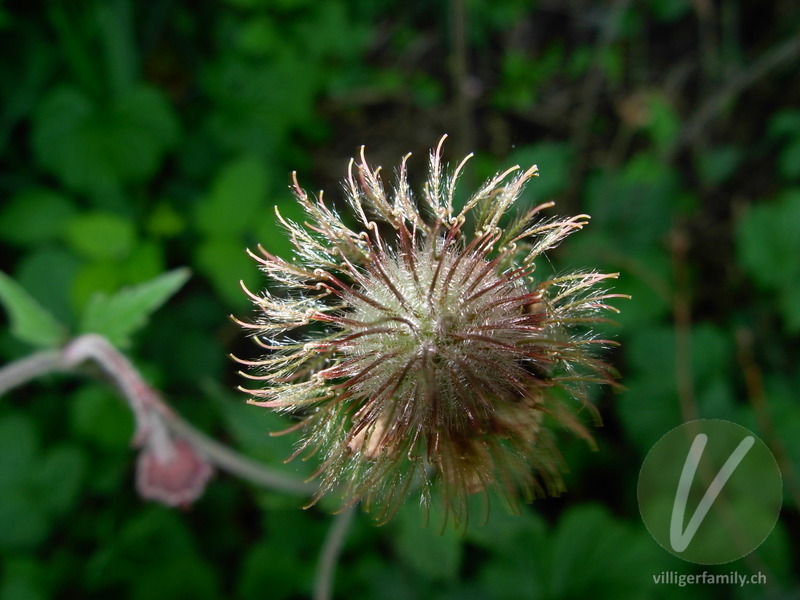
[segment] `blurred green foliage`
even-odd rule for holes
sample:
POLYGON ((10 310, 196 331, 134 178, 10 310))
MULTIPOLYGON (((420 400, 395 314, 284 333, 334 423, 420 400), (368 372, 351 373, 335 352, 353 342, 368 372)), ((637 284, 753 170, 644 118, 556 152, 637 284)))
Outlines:
MULTIPOLYGON (((0 295, 7 325, 0 330, 0 358, 6 363, 79 332, 101 331, 122 347, 182 414, 212 435, 299 478, 314 472, 312 463, 282 465, 293 439, 266 435, 286 426, 282 419, 244 403, 228 353, 247 356, 254 352, 227 314, 249 315, 238 281, 257 291, 265 282, 243 249, 257 245, 288 258, 291 250, 275 220, 274 207, 290 220, 303 218, 286 187, 293 169, 310 188, 325 188, 334 204, 347 160, 363 142, 387 171, 410 149, 421 169, 426 149, 449 131, 448 152, 478 152, 465 186, 513 163, 540 165, 540 177, 527 191, 530 203, 556 200, 558 212, 586 211, 594 221, 539 268, 593 267, 622 273, 615 290, 632 295, 611 332, 623 345, 610 356, 623 375, 623 392, 597 394, 606 427, 597 431, 598 453, 565 439, 563 450, 571 468, 566 496, 536 502, 515 517, 496 505, 487 524, 472 523, 464 535, 426 526, 413 502, 383 528, 359 516, 348 536, 335 587, 340 598, 532 599, 673 597, 677 588, 653 585, 652 576, 668 569, 690 574, 707 569, 679 561, 656 545, 640 521, 635 498, 637 470, 654 441, 689 415, 730 419, 756 431, 776 453, 785 477, 786 505, 774 532, 752 557, 708 571, 767 572, 768 586, 680 588, 684 597, 778 598, 799 595, 800 347, 800 91, 795 78, 799 52, 790 46, 800 27, 800 11, 792 1, 706 3, 675 0, 570 3, 518 0, 391 1, 247 0, 189 3, 101 0, 8 2, 0 4, 0 149, 0 295), (468 78, 458 80, 456 31, 464 32, 468 78), (765 68, 758 61, 780 50, 792 58, 765 68)), ((53 377, 4 397, 0 406, 0 600, 59 598, 308 598, 318 554, 330 521, 325 509, 299 510, 301 502, 220 475, 191 510, 179 511, 145 503, 133 493, 132 419, 113 391, 98 382, 53 377)))

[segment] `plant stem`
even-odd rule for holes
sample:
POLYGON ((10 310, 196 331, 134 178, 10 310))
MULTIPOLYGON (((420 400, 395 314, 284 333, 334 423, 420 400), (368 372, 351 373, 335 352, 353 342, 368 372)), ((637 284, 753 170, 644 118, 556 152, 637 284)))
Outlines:
POLYGON ((331 600, 337 562, 340 555, 346 535, 352 522, 355 512, 355 507, 350 507, 339 514, 335 517, 322 548, 319 561, 315 575, 313 595, 313 600, 331 600))
POLYGON ((675 369, 676 385, 683 423, 698 419, 693 378, 692 359, 692 337, 691 294, 687 260, 687 256, 690 242, 685 231, 681 229, 676 229, 672 232, 671 239, 672 268, 675 280, 675 289, 672 302, 672 307, 674 322, 675 346, 675 369))
POLYGON ((784 479, 790 496, 796 507, 800 510, 800 478, 793 466, 785 445, 778 434, 765 390, 762 372, 756 360, 753 348, 754 341, 752 332, 745 328, 739 328, 736 332, 737 356, 748 393, 748 398, 767 443, 774 455, 784 479))
POLYGON ((0 397, 13 389, 43 375, 64 370, 61 364, 61 353, 56 350, 44 350, 0 368, 0 397))
POLYGON ((450 60, 451 79, 453 87, 455 122, 458 128, 459 135, 455 136, 456 151, 459 156, 466 155, 470 148, 474 147, 475 130, 473 120, 473 104, 469 84, 469 65, 467 35, 467 9, 464 0, 450 0, 450 13, 452 44, 450 60))
POLYGON ((180 434, 198 448, 217 467, 231 474, 266 488, 287 493, 301 495, 312 495, 317 489, 316 485, 288 477, 261 464, 239 453, 211 438, 188 423, 181 417, 173 413, 171 419, 167 420, 168 427, 173 431, 180 434))
POLYGON ((135 417, 137 425, 136 443, 155 417, 171 432, 187 440, 210 462, 219 468, 262 487, 292 494, 311 495, 316 489, 315 485, 290 478, 259 463, 214 440, 179 416, 143 379, 135 366, 104 337, 92 333, 72 339, 62 350, 47 350, 39 352, 0 368, 0 395, 48 373, 63 372, 75 372, 80 364, 90 360, 98 365, 122 394, 135 417))
POLYGON ((763 53, 759 58, 751 62, 721 85, 716 87, 714 94, 704 100, 698 109, 686 122, 682 130, 666 153, 668 163, 672 162, 680 150, 696 141, 704 134, 708 126, 729 103, 740 95, 746 89, 775 70, 796 60, 800 52, 800 36, 794 35, 784 42, 763 53))

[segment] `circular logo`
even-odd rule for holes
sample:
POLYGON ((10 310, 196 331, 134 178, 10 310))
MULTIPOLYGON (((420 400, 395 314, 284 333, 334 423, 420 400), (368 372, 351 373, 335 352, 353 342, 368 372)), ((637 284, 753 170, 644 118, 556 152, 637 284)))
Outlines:
POLYGON ((746 428, 728 421, 712 419, 704 419, 683 424, 668 432, 652 447, 641 468, 638 485, 638 500, 642 519, 654 539, 669 552, 687 561, 706 565, 727 563, 749 554, 763 542, 772 530, 778 518, 782 502, 782 478, 776 460, 765 443, 746 428))

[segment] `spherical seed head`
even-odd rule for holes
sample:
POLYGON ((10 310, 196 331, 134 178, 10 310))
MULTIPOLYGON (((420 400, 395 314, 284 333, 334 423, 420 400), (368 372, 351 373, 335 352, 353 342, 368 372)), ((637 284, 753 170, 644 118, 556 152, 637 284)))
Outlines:
POLYGON ((490 179, 457 211, 453 201, 456 182, 467 158, 449 176, 443 173, 440 144, 431 155, 429 176, 418 204, 410 193, 403 160, 394 193, 386 194, 378 170, 369 168, 362 149, 359 163, 351 162, 345 185, 347 199, 361 228, 353 229, 319 197, 311 198, 294 182, 294 193, 311 220, 302 226, 281 218, 294 243, 296 258, 289 262, 260 249, 258 260, 267 274, 290 291, 282 295, 248 293, 262 314, 247 326, 270 354, 252 365, 251 378, 268 382, 264 389, 251 390, 255 404, 298 415, 303 436, 298 453, 322 454, 320 495, 340 489, 347 505, 361 501, 381 519, 390 516, 410 490, 418 490, 427 506, 435 489, 441 489, 445 506, 459 522, 466 514, 468 495, 497 488, 511 501, 562 491, 561 465, 552 430, 558 424, 591 441, 574 406, 557 389, 566 390, 594 415, 585 396, 585 383, 611 381, 608 367, 591 356, 590 346, 609 342, 596 339, 585 324, 596 321, 612 296, 597 285, 617 275, 582 272, 538 281, 534 276, 534 259, 588 222, 588 216, 540 221, 537 214, 551 204, 537 206, 503 229, 498 224, 537 169, 518 172, 517 166, 490 179))

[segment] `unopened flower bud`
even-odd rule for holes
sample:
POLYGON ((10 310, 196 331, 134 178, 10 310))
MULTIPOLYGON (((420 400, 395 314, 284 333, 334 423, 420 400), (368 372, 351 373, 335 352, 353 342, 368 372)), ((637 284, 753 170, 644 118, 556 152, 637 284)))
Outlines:
POLYGON ((440 145, 431 155, 429 176, 418 199, 411 196, 403 160, 394 191, 387 192, 377 170, 369 167, 362 151, 358 164, 352 160, 344 189, 358 225, 355 229, 320 197, 312 198, 295 183, 294 192, 310 221, 304 226, 281 218, 295 248, 296 260, 287 261, 261 249, 256 257, 265 273, 286 292, 248 294, 261 312, 254 322, 244 324, 270 353, 260 361, 248 363, 255 372, 245 375, 265 383, 264 388, 251 390, 255 404, 299 416, 303 435, 300 451, 321 456, 321 494, 340 488, 348 505, 360 501, 380 517, 388 517, 412 488, 429 500, 433 489, 440 486, 448 510, 459 520, 466 512, 466 496, 496 488, 511 501, 562 491, 561 465, 552 430, 556 424, 589 439, 575 408, 556 389, 565 390, 593 413, 584 392, 586 383, 611 381, 609 369, 592 355, 590 347, 604 344, 588 328, 613 296, 600 286, 617 275, 590 271, 540 279, 534 275, 534 259, 589 222, 587 215, 542 221, 538 214, 551 204, 537 206, 502 228, 500 222, 537 170, 508 169, 483 185, 458 210, 454 202, 456 182, 466 159, 451 173, 443 173, 440 145))

